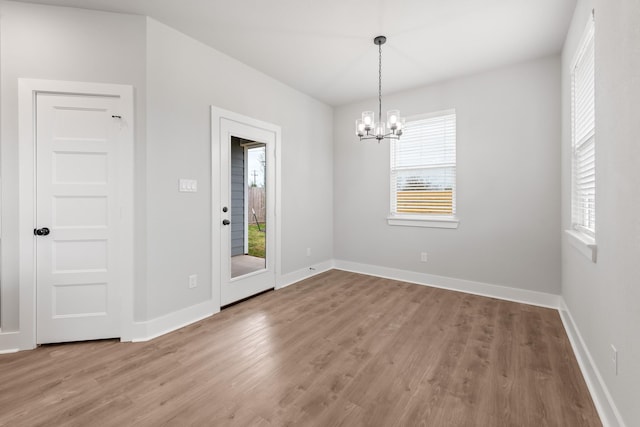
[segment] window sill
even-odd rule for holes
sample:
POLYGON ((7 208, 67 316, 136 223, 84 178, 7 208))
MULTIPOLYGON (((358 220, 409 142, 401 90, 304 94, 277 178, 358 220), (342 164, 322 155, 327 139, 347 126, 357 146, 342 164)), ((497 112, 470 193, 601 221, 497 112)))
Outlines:
POLYGON ((458 218, 454 217, 445 217, 423 216, 391 216, 387 218, 388 225, 395 226, 423 227, 432 228, 436 228, 457 229, 459 224, 458 218))
POLYGON ((569 243, 577 249, 581 253, 593 262, 595 263, 597 260, 597 246, 594 238, 574 230, 565 230, 566 235, 567 234, 569 243))

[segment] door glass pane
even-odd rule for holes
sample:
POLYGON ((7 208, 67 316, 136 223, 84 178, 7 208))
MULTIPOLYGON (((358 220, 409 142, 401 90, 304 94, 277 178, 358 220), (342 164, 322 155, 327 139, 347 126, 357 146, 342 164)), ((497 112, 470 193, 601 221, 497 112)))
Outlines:
POLYGON ((231 137, 231 243, 231 277, 233 278, 266 269, 266 240, 267 234, 266 211, 266 144, 234 137, 231 137))

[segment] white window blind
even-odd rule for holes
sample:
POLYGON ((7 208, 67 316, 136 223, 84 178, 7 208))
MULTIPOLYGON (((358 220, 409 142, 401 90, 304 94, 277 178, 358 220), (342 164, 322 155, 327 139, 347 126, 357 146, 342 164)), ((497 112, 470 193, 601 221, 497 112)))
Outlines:
POLYGON ((595 190, 595 95, 594 26, 591 18, 579 47, 572 71, 572 215, 572 222, 573 228, 590 236, 595 237, 595 190))
POLYGON ((391 215, 396 217, 407 216, 454 216, 456 211, 456 118, 455 109, 414 118, 407 121, 401 139, 391 142, 391 180, 391 215))

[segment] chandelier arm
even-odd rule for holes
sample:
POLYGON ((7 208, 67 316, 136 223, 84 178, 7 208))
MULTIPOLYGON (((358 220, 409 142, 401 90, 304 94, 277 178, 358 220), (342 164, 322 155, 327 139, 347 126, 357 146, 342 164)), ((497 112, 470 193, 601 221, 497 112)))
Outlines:
POLYGON ((367 133, 367 134, 360 137, 359 136, 360 141, 367 140, 372 140, 374 139, 379 141, 383 139, 396 140, 400 140, 400 136, 392 132, 387 133, 381 136, 376 135, 367 133))

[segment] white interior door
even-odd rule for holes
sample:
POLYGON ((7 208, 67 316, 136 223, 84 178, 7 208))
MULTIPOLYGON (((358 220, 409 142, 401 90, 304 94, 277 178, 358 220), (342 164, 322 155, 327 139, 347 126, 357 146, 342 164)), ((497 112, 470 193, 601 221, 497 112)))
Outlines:
MULTIPOLYGON (((275 287, 275 248, 276 234, 275 211, 275 154, 276 134, 274 130, 255 124, 249 124, 223 117, 220 121, 220 198, 219 215, 214 215, 213 218, 220 218, 220 222, 213 225, 220 228, 221 288, 221 305, 223 306, 275 287), (248 236, 241 227, 240 231, 232 231, 232 221, 243 221, 245 227, 252 223, 253 213, 243 205, 241 214, 234 212, 232 181, 233 176, 231 147, 234 140, 238 138, 245 142, 244 147, 264 147, 264 158, 265 222, 259 232, 264 241, 264 259, 257 259, 249 254, 240 254, 232 253, 232 234, 248 236), (238 263, 244 260, 250 262, 258 261, 258 266, 248 269, 246 273, 238 272, 238 263)), ((247 171, 243 171, 246 177, 247 171)), ((246 184, 244 190, 248 190, 246 184)))
POLYGON ((117 275, 118 224, 117 171, 119 120, 117 116, 120 99, 116 97, 38 93, 36 99, 36 229, 33 234, 36 241, 36 284, 37 300, 36 343, 42 343, 87 340, 120 337, 120 303, 117 275))

